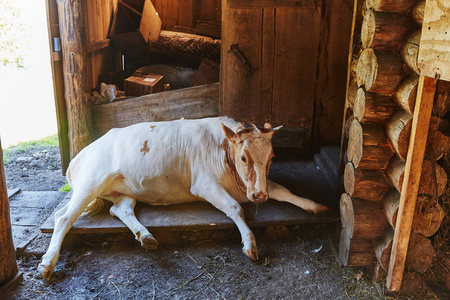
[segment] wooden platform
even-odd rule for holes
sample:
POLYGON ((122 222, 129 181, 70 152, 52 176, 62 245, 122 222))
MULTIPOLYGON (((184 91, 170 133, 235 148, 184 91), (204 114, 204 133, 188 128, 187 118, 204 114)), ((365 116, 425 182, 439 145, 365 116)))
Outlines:
MULTIPOLYGON (((136 207, 135 212, 139 221, 151 231, 166 230, 190 230, 235 228, 235 224, 221 212, 208 203, 204 202, 189 203, 167 206, 152 206, 140 203, 136 207)), ((322 176, 312 161, 304 162, 295 161, 291 162, 277 162, 271 169, 270 178, 284 185, 296 194, 313 199, 318 202, 330 205, 337 203, 336 196, 331 192, 322 176)), ((262 227, 270 225, 290 225, 333 222, 340 220, 338 210, 330 216, 319 217, 309 213, 291 204, 270 200, 261 204, 247 203, 243 205, 247 224, 251 227, 262 227)), ((111 205, 107 200, 105 206, 99 214, 91 216, 80 217, 74 224, 69 233, 113 233, 130 231, 119 219, 110 215, 108 211, 111 205)), ((50 233, 54 231, 54 212, 41 227, 41 232, 50 233)), ((71 192, 55 210, 61 209, 70 199, 71 192)))

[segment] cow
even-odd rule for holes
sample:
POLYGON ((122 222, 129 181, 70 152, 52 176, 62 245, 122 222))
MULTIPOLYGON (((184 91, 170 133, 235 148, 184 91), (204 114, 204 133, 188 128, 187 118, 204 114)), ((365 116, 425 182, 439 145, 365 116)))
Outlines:
POLYGON ((45 280, 50 278, 59 255, 63 239, 77 218, 83 213, 93 213, 101 209, 104 200, 112 201, 110 214, 117 217, 131 230, 144 249, 155 249, 159 244, 148 230, 137 219, 134 213, 135 204, 139 201, 153 205, 166 205, 196 201, 206 201, 227 215, 237 226, 242 238, 243 252, 251 259, 258 260, 257 244, 254 235, 246 223, 240 203, 247 202, 261 203, 270 198, 291 203, 312 213, 319 214, 327 212, 329 207, 292 194, 288 189, 268 179, 269 170, 274 156, 272 146, 272 137, 281 127, 273 128, 267 122, 263 128, 247 127, 227 117, 218 117, 193 120, 181 120, 161 122, 145 122, 118 129, 112 129, 103 136, 86 147, 72 160, 67 172, 67 180, 74 191, 68 204, 55 214, 55 226, 49 247, 38 268, 45 280))

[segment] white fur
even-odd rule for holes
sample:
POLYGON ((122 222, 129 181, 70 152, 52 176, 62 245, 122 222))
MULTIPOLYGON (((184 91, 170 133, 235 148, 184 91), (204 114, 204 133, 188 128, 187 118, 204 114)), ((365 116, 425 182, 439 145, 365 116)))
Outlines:
MULTIPOLYGON (((234 132, 242 125, 226 117, 195 120, 181 120, 166 122, 142 123, 119 129, 112 129, 105 135, 82 150, 71 162, 67 174, 67 179, 73 189, 73 195, 69 203, 55 215, 55 228, 48 251, 43 257, 39 269, 45 278, 50 278, 59 255, 62 240, 74 222, 89 205, 89 209, 94 210, 98 208, 95 199, 105 199, 114 203, 110 213, 123 221, 130 229, 143 246, 150 249, 156 247, 157 243, 148 231, 134 216, 134 206, 137 200, 154 205, 165 205, 200 200, 209 202, 224 213, 235 222, 242 236, 243 250, 250 258, 257 259, 256 241, 253 234, 245 222, 243 211, 239 203, 251 200, 251 191, 264 193, 267 189, 272 198, 293 203, 298 206, 311 211, 317 211, 321 206, 313 201, 295 196, 282 186, 267 180, 266 167, 269 156, 272 152, 271 144, 263 141, 263 137, 241 143, 251 154, 255 163, 255 171, 258 176, 255 185, 246 190, 237 184, 226 161, 226 152, 222 145, 226 137, 221 125, 222 123, 234 132)), ((242 153, 238 152, 235 158, 237 168, 242 178, 240 169, 245 169, 244 162, 237 163, 242 153)))

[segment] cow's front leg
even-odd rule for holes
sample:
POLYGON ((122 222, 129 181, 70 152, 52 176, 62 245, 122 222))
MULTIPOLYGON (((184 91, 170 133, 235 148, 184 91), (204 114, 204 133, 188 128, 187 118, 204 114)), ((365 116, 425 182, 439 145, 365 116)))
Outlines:
POLYGON ((140 223, 135 216, 134 209, 137 201, 125 195, 121 195, 114 198, 114 205, 110 209, 110 214, 119 218, 134 234, 136 239, 140 242, 142 247, 149 250, 156 249, 158 245, 157 241, 147 229, 147 228, 140 223))
POLYGON ((286 188, 281 185, 274 182, 270 180, 267 180, 269 196, 271 198, 277 200, 281 202, 288 202, 293 204, 309 212, 316 214, 323 214, 328 212, 332 209, 330 207, 317 203, 309 199, 300 197, 293 194, 286 188))
POLYGON ((204 184, 200 187, 195 185, 191 188, 191 193, 204 199, 223 212, 231 219, 232 219, 239 229, 242 238, 243 248, 243 252, 250 258, 254 260, 259 260, 255 236, 246 223, 243 210, 239 203, 226 192, 222 187, 215 183, 211 183, 209 184, 204 184))

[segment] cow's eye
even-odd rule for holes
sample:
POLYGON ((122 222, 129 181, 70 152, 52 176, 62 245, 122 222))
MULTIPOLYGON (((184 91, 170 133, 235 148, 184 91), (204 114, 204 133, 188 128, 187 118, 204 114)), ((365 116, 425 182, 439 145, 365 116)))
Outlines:
POLYGON ((245 163, 247 160, 245 156, 241 156, 241 160, 245 163))

